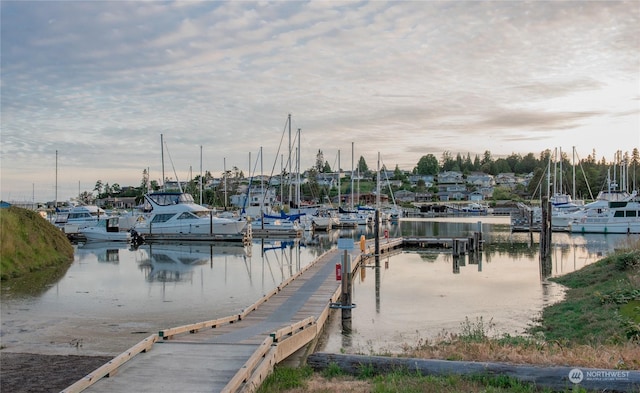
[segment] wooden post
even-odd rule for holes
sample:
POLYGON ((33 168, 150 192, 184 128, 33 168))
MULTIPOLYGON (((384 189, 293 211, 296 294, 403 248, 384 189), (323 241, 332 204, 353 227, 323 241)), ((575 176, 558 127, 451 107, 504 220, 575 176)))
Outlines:
POLYGON ((342 269, 342 294, 341 299, 342 323, 343 333, 351 333, 352 328, 351 297, 351 285, 352 277, 350 257, 347 250, 344 249, 342 269))
POLYGON ((480 247, 479 244, 479 234, 478 232, 474 232, 474 253, 480 252, 479 251, 480 247))
POLYGON ((452 251, 453 257, 454 259, 459 258, 459 245, 460 243, 458 239, 453 239, 453 244, 452 251))
POLYGON ((542 200, 542 219, 540 231, 540 257, 545 259, 550 257, 551 243, 551 218, 550 203, 548 197, 544 196, 542 200))
POLYGON ((542 219, 540 233, 540 257, 539 255, 540 271, 541 277, 545 278, 549 276, 551 272, 551 244, 552 240, 551 221, 551 203, 546 195, 542 200, 542 219))

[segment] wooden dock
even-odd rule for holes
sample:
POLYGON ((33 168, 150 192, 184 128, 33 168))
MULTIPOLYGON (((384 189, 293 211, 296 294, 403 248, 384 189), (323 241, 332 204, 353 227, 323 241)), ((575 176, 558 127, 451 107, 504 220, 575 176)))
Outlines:
MULTIPOLYGON (((254 392, 272 371, 274 366, 317 339, 332 309, 341 296, 341 282, 336 280, 335 273, 336 264, 341 263, 345 252, 350 256, 352 269, 354 273, 366 259, 374 256, 375 244, 372 239, 363 243, 357 242, 352 250, 333 249, 324 253, 313 262, 238 314, 166 329, 148 337, 62 391, 67 393, 87 391, 94 392, 254 392)), ((379 255, 395 252, 407 242, 428 243, 428 238, 389 239, 379 239, 379 255)), ((456 244, 463 244, 455 239, 447 239, 456 244)))

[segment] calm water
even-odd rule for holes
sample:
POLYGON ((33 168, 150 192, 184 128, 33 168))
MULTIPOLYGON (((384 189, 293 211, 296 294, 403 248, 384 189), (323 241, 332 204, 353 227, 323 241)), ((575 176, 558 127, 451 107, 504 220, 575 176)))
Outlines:
MULTIPOLYGON (((236 314, 311 262, 326 249, 335 246, 338 237, 350 236, 355 240, 373 233, 360 227, 356 230, 309 235, 297 241, 254 240, 251 246, 227 245, 144 245, 136 249, 114 244, 90 244, 77 246, 74 262, 62 278, 37 295, 19 295, 6 284, 2 289, 2 344, 8 351, 60 354, 118 354, 144 337, 161 329, 236 314)), ((491 320, 497 332, 520 333, 538 314, 544 306, 560 299, 563 293, 560 287, 545 280, 546 275, 561 275, 592 263, 611 251, 624 236, 554 234, 553 261, 550 272, 541 272, 538 261, 538 235, 509 233, 508 218, 481 218, 406 221, 387 228, 391 237, 412 235, 469 236, 476 230, 480 219, 486 244, 484 252, 476 261, 462 260, 456 265, 450 253, 433 251, 405 252, 383 258, 377 279, 375 269, 368 268, 357 274, 354 287, 353 333, 342 335, 339 311, 332 319, 325 350, 359 352, 398 351, 403 344, 415 344, 419 339, 435 337, 443 331, 457 332, 465 318, 475 323, 481 316, 486 324, 491 320)))

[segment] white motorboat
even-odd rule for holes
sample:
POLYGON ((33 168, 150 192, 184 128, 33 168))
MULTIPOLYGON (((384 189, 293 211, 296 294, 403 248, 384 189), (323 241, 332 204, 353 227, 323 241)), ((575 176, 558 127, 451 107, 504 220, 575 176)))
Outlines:
POLYGON ((79 229, 79 233, 89 242, 94 242, 117 241, 128 242, 131 237, 130 233, 127 231, 120 231, 119 224, 119 217, 113 216, 99 219, 96 225, 79 229))
POLYGON ((559 211, 554 209, 552 212, 552 227, 555 229, 568 229, 570 223, 580 220, 589 216, 593 217, 606 215, 605 211, 609 208, 609 202, 624 202, 633 200, 636 196, 638 192, 631 193, 624 191, 607 190, 609 191, 601 191, 593 202, 584 205, 576 210, 559 211))
POLYGON ((247 221, 243 218, 232 219, 218 217, 212 214, 211 210, 195 203, 191 194, 180 192, 157 192, 144 195, 143 214, 132 228, 142 236, 150 234, 157 235, 195 235, 241 235, 247 225, 247 221))
POLYGON ((104 210, 97 206, 93 205, 78 205, 66 210, 57 212, 54 223, 58 227, 64 230, 65 233, 76 233, 85 228, 96 225, 101 218, 109 217, 108 215, 104 210))
POLYGON ((600 233, 635 234, 640 233, 640 203, 636 199, 631 201, 609 201, 606 206, 598 208, 586 210, 584 215, 575 219, 569 223, 569 228, 572 233, 600 233))

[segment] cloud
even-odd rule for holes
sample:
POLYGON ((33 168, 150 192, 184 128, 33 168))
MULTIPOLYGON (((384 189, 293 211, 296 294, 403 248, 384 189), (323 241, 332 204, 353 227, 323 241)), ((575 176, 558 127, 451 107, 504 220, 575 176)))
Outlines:
POLYGON ((274 163, 287 114, 292 113, 294 131, 301 127, 303 167, 311 165, 319 148, 327 157, 336 155, 338 149, 349 156, 353 141, 357 155, 373 161, 380 150, 388 166, 413 167, 422 155, 441 151, 502 154, 535 152, 560 144, 579 143, 605 151, 626 148, 616 141, 637 139, 638 121, 640 6, 635 2, 164 2, 1 2, 2 193, 30 194, 32 183, 51 182, 49 174, 42 176, 40 168, 52 165, 50 155, 57 149, 64 158, 66 183, 93 182, 99 172, 121 184, 138 183, 140 169, 160 167, 159 134, 164 134, 176 165, 184 172, 198 165, 199 146, 203 145, 205 168, 219 172, 224 157, 230 166, 247 167, 249 152, 255 157, 262 146, 266 162, 274 163), (608 119, 615 119, 618 136, 603 142, 598 131, 608 119))

